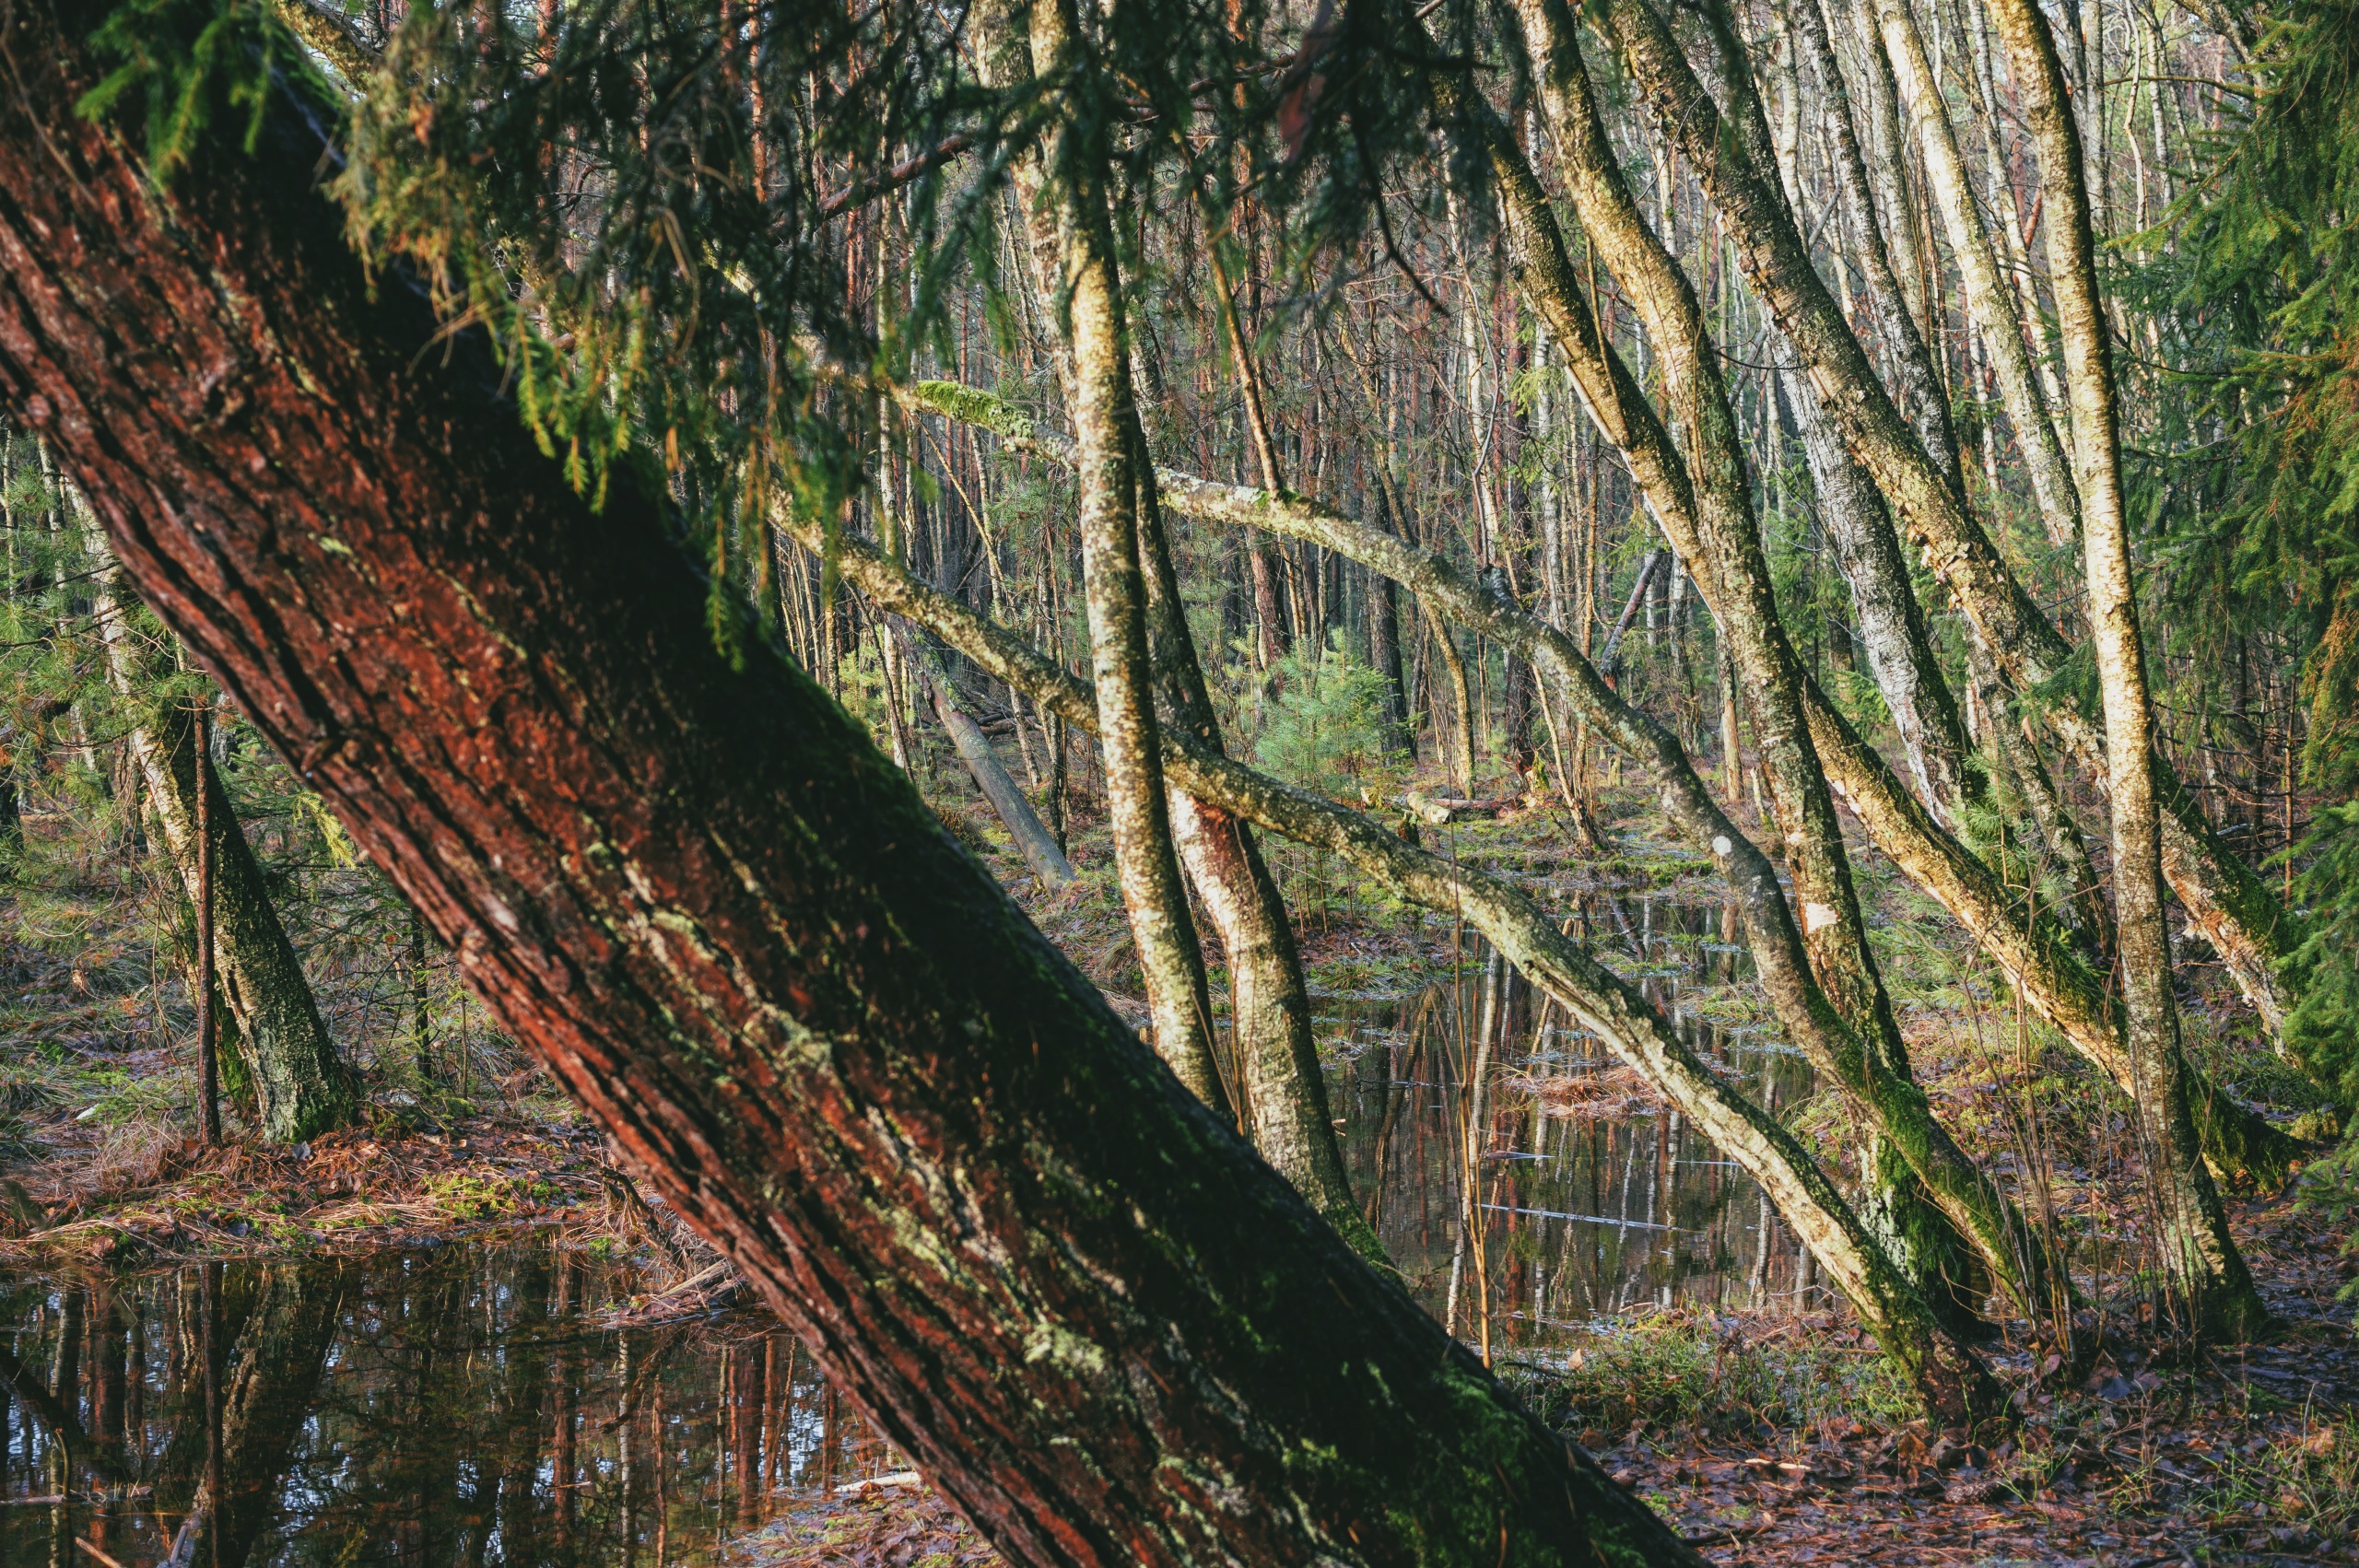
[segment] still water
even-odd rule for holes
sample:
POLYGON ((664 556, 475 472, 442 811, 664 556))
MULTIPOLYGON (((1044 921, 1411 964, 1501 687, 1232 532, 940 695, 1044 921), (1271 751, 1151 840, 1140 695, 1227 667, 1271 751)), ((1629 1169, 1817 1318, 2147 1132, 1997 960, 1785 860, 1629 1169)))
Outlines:
MULTIPOLYGON (((630 1328, 616 1313, 643 1279, 627 1269, 529 1238, 377 1255, 362 1261, 227 1264, 131 1274, 95 1272, 0 1286, 0 1389, 7 1396, 0 1465, 0 1568, 417 1564, 651 1565, 727 1562, 726 1544, 788 1509, 903 1465, 829 1390, 793 1341, 755 1312, 630 1328)), ((1778 1309, 1811 1291, 1806 1261, 1756 1188, 1672 1113, 1630 1090, 1601 1047, 1467 933, 1426 982, 1402 995, 1328 998, 1320 1021, 1354 1184, 1412 1291, 1460 1335, 1507 1355, 1562 1341, 1618 1314, 1683 1304, 1778 1309)), ((1775 1105, 1793 1106, 1810 1088, 1807 1065, 1745 1014, 1749 969, 1728 911, 1714 906, 1585 893, 1574 913, 1593 950, 1647 988, 1705 1057, 1775 1105)))
MULTIPOLYGON (((1461 1338, 1505 1347, 1556 1344, 1620 1313, 1680 1305, 1778 1310, 1815 1294, 1811 1262, 1755 1184, 1669 1108, 1652 1101, 1589 1033, 1468 932, 1443 973, 1409 997, 1330 1000, 1321 1024, 1331 1061, 1331 1109, 1343 1125, 1355 1191, 1376 1194, 1370 1218, 1414 1293, 1461 1338)), ((1731 907, 1587 892, 1573 901, 1574 933, 1625 977, 1638 981, 1702 1058, 1770 1107, 1796 1106, 1813 1085, 1809 1064, 1752 1014, 1751 956, 1742 948, 1731 907)))
POLYGON ((898 1464, 828 1390, 793 1340, 755 1313, 628 1329, 601 1324, 635 1277, 541 1242, 381 1254, 360 1263, 238 1264, 39 1282, 0 1294, 0 1375, 9 1386, 0 1499, 0 1562, 94 1568, 154 1564, 648 1564, 713 1562, 721 1540, 753 1529, 784 1505, 898 1464))

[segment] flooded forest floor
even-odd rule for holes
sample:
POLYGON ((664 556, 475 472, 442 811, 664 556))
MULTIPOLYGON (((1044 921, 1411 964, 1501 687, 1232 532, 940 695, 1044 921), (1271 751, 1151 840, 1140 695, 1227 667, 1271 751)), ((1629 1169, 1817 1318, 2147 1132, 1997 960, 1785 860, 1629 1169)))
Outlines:
MULTIPOLYGON (((1994 1446, 1930 1429, 1755 1188, 1456 923, 1394 906, 1321 856, 1273 848, 1319 1001, 1320 1046, 1351 1175, 1408 1288, 1566 1433, 1646 1494, 1717 1562, 2159 1564, 2359 1562, 2359 1373, 2347 1232, 2294 1190, 2234 1198, 2234 1226, 2278 1322, 2259 1343, 2190 1350, 2156 1334, 2142 1298, 2136 1151, 2111 1093, 2022 1012, 1970 944, 1870 853, 1860 858, 1884 969, 1930 1093, 1952 1127, 2059 1239, 2102 1311, 2103 1352, 2084 1380, 2043 1387, 2022 1324, 2004 1326, 1989 1353, 2017 1392, 2021 1426, 1994 1446)), ((18 925, 0 940, 0 1024, 19 1045, 0 1066, 0 1375, 13 1395, 0 1459, 0 1564, 41 1559, 72 1531, 98 1562, 158 1562, 183 1530, 185 1344, 311 1334, 321 1367, 282 1398, 309 1419, 264 1465, 286 1512, 252 1540, 252 1562, 440 1560, 495 1562, 957 1564, 993 1561, 972 1529, 858 1425, 700 1243, 605 1161, 601 1141, 528 1062, 477 1052, 458 1081, 423 1077, 392 1055, 370 1066, 367 1123, 293 1148, 203 1148, 182 1135, 187 1029, 98 920, 63 940, 18 925), (454 1357, 499 1377, 438 1396, 487 1406, 366 1486, 370 1443, 330 1420, 333 1410, 405 1408, 454 1357), (329 1538, 370 1539, 393 1518, 399 1550, 339 1554, 329 1538)), ((1623 974, 1640 980, 1700 1048, 1825 1151, 1856 1147, 1844 1106, 1777 1037, 1709 869, 1668 841, 1635 799, 1612 799, 1611 855, 1578 848, 1567 819, 1543 810, 1424 832, 1428 846, 1520 878, 1623 974)), ((986 813, 948 802, 944 814, 1135 1024, 1144 1011, 1102 834, 1077 824, 1074 887, 1038 894, 986 813)), ((2254 1040, 2223 976, 2188 954, 2189 1048, 2230 1090, 2306 1133, 2323 1129, 2321 1101, 2254 1040)))

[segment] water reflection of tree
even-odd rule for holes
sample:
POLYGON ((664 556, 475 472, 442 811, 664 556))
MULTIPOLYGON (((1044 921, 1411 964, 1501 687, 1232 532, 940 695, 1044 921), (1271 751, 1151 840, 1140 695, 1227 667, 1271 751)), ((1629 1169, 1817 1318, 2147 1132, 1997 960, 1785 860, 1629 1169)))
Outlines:
POLYGON ((348 1267, 333 1263, 276 1267, 263 1271, 251 1311, 222 1375, 217 1469, 209 1464, 186 1503, 187 1514, 166 1562, 170 1568, 237 1568, 245 1562, 264 1530, 281 1519, 284 1479, 310 1416, 350 1280, 348 1267), (217 1496, 212 1476, 221 1477, 217 1496))
MULTIPOLYGON (((1485 1184, 1496 1332, 1522 1344, 1638 1305, 1689 1301, 1758 1309, 1793 1303, 1799 1250, 1751 1181, 1731 1168, 1675 1113, 1557 1119, 1535 1098, 1494 1085, 1485 1110, 1485 1184)), ((1370 1216, 1411 1285, 1438 1312, 1463 1207, 1463 1077, 1485 1017, 1493 1018, 1493 1077, 1532 1080, 1593 1071, 1609 1064, 1601 1047, 1510 969, 1500 974, 1481 939, 1469 936, 1458 959, 1458 984, 1445 972, 1400 1000, 1343 999, 1328 1013, 1339 1029, 1369 1044, 1339 1077, 1336 1104, 1346 1108, 1345 1153, 1370 1216)), ((1725 904, 1601 890, 1578 892, 1564 911, 1568 924, 1675 1017, 1689 1044, 1768 1105, 1798 1105, 1813 1088, 1808 1063, 1756 1028, 1719 1023, 1723 1008, 1691 1004, 1746 985, 1752 973, 1725 904)))
POLYGON ((50 1281, 0 1295, 0 1404, 8 1413, 1 1488, 17 1498, 59 1496, 54 1506, 0 1508, 0 1562, 95 1562, 73 1543, 77 1536, 120 1561, 209 1564, 217 1535, 226 1562, 640 1563, 769 1520, 778 1490, 862 1473, 875 1446, 863 1422, 834 1407, 811 1367, 770 1325, 702 1319, 618 1332, 598 1320, 634 1277, 597 1259, 547 1246, 492 1244, 382 1255, 358 1264, 232 1265, 160 1274, 50 1281), (220 1432, 220 1508, 208 1483, 207 1430, 220 1432), (220 1419, 207 1422, 206 1344, 213 1349, 220 1419))

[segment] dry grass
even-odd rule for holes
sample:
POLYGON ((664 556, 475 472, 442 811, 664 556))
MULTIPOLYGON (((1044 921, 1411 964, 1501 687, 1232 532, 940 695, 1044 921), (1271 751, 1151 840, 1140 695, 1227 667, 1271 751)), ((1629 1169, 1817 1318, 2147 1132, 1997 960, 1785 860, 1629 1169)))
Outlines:
POLYGON ((1640 1072, 1617 1061, 1593 1070, 1560 1074, 1517 1073, 1505 1081, 1509 1090, 1537 1098, 1548 1117, 1575 1121, 1619 1121, 1663 1113, 1669 1105, 1640 1072))

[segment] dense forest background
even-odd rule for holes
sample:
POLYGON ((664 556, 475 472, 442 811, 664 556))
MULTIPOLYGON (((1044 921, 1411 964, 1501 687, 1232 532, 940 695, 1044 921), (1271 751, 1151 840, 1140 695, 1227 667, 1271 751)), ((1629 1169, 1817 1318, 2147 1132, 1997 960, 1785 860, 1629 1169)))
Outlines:
MULTIPOLYGON (((1460 1109, 1448 1328, 1494 1354, 1485 1154, 1527 1100, 1483 1098, 1514 984, 1614 1085, 1556 1098, 1683 1117, 1764 1193, 1815 1272, 1781 1282, 1844 1301, 1937 1425, 2011 1419, 1992 1357, 2075 1383, 2108 1354, 2110 1322, 2175 1343, 2236 1342, 2271 1320, 2233 1205, 2293 1190, 2338 1243, 2359 1188, 2359 609, 2352 199, 2359 161, 2359 9, 2102 0, 1391 3, 819 7, 603 1, 452 6, 136 0, 98 28, 85 114, 111 114, 169 191, 261 146, 276 101, 336 127, 320 175, 376 276, 492 346, 501 392, 588 509, 646 495, 701 575, 703 643, 740 671, 780 654, 820 686, 1174 1071, 1367 1259, 1396 1264, 1351 1116, 1335 1115, 1333 995, 1440 989, 1420 1024, 1473 1095, 1460 1109), (1787 1101, 1696 1039, 1594 897, 1643 881, 1720 903, 1719 943, 1753 965, 1719 1023, 1772 1031, 1813 1073, 1787 1101)), ((29 1243, 187 1170, 217 1098, 227 1138, 288 1143, 502 1114, 568 1122, 561 1083, 337 810, 275 720, 242 713, 144 601, 53 438, 20 405, 0 427, 0 868, 8 922, 0 1118, 12 1236, 29 1243)))

